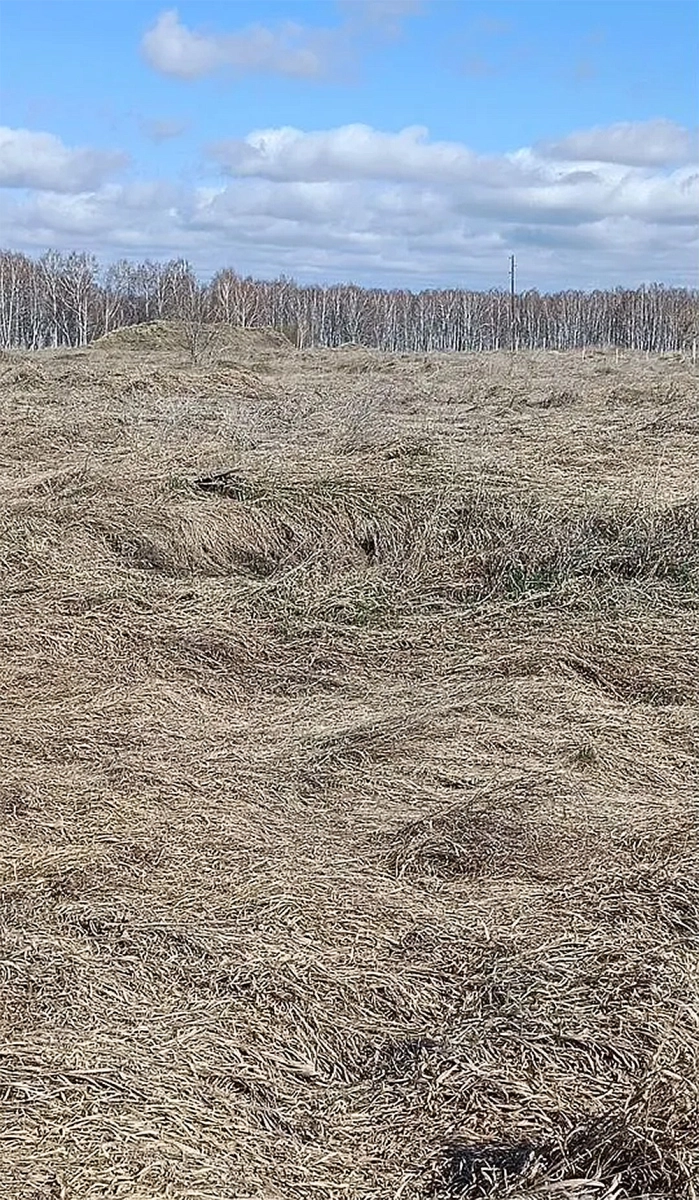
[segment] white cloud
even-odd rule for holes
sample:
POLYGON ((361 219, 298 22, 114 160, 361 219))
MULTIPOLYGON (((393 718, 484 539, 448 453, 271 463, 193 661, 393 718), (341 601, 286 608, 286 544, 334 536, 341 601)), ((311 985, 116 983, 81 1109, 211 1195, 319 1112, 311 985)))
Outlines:
POLYGON ((305 132, 289 127, 254 131, 243 140, 222 141, 210 147, 211 156, 221 164, 226 172, 238 176, 255 176, 279 180, 385 179, 421 182, 455 182, 478 178, 483 182, 512 183, 525 173, 525 166, 512 164, 506 157, 479 157, 461 143, 430 142, 427 128, 418 126, 406 128, 397 133, 385 133, 361 124, 353 124, 326 131, 305 132))
POLYGON ((691 284, 699 189, 699 170, 685 165, 676 169, 547 157, 536 146, 497 156, 477 156, 464 144, 433 141, 421 127, 390 134, 359 125, 318 132, 281 129, 252 132, 243 141, 226 143, 215 150, 229 174, 212 185, 108 183, 76 195, 35 192, 28 200, 6 196, 0 216, 6 241, 20 249, 42 249, 49 246, 95 250, 104 257, 186 255, 204 272, 229 263, 243 272, 271 278, 283 273, 308 281, 347 279, 377 285, 490 287, 505 283, 507 257, 512 250, 518 255, 522 285, 542 288, 604 286, 648 280, 691 284))
POLYGON ((605 162, 637 167, 660 167, 696 161, 699 156, 699 141, 696 133, 668 120, 657 119, 644 122, 625 122, 574 133, 559 140, 540 143, 537 149, 547 157, 585 162, 605 162))
POLYGON ((301 78, 319 77, 325 73, 332 35, 326 31, 312 31, 287 20, 272 28, 257 24, 236 33, 214 34, 194 31, 181 23, 177 11, 173 9, 162 12, 142 39, 141 50, 148 64, 162 74, 186 80, 192 80, 227 69, 238 74, 261 72, 301 78))
POLYGON ((405 20, 419 14, 424 6, 422 0, 341 0, 338 6, 341 18, 336 24, 325 27, 304 25, 288 20, 269 25, 259 23, 231 32, 216 32, 190 28, 182 22, 176 9, 162 11, 141 40, 141 52, 151 67, 162 74, 187 81, 223 72, 235 75, 263 73, 306 79, 322 78, 347 79, 347 69, 367 42, 390 39, 400 34, 405 20))
POLYGON ((571 169, 570 161, 558 162, 527 149, 505 156, 478 156, 461 143, 430 142, 427 129, 412 126, 394 134, 377 131, 365 125, 350 125, 327 131, 305 133, 292 127, 251 132, 246 139, 218 143, 210 152, 228 174, 241 178, 255 177, 280 182, 363 180, 411 184, 446 190, 456 211, 476 216, 510 219, 527 216, 572 224, 613 215, 646 217, 658 221, 694 220, 699 202, 697 173, 692 168, 682 168, 670 175, 629 170, 626 166, 598 164, 596 171, 571 169))
POLYGON ((48 133, 0 127, 0 187, 13 188, 26 188, 68 193, 97 188, 108 178, 125 166, 129 159, 124 154, 84 148, 70 149, 57 137, 48 133))

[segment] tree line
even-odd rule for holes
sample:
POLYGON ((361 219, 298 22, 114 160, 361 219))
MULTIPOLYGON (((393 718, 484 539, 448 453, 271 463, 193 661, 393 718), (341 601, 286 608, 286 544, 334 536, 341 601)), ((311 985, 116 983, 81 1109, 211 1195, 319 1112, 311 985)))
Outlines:
POLYGON ((271 281, 254 280, 226 267, 202 284, 186 260, 132 262, 123 260, 102 268, 91 254, 49 252, 37 258, 10 251, 0 251, 0 345, 7 348, 78 347, 121 327, 157 320, 184 320, 193 336, 212 321, 245 328, 272 327, 285 332, 298 347, 335 347, 350 343, 387 350, 420 352, 507 349, 572 349, 590 346, 653 351, 682 351, 695 347, 699 334, 699 291, 660 285, 592 291, 570 290, 547 294, 532 290, 519 294, 513 310, 505 290, 430 289, 417 292, 360 287, 353 284, 300 285, 284 276, 271 281))

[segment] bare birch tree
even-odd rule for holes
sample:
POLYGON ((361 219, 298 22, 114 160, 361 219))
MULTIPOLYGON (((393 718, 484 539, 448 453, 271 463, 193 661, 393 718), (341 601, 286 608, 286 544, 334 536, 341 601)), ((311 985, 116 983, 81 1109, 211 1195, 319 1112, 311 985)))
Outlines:
MULTIPOLYGON (((264 282, 242 277, 228 267, 218 272, 209 284, 203 284, 183 259, 162 263, 121 261, 101 272, 91 255, 50 252, 37 259, 7 251, 0 253, 0 344, 6 347, 31 348, 80 345, 118 327, 160 319, 181 321, 187 350, 193 361, 201 361, 213 349, 219 324, 242 328, 273 327, 288 332, 297 345, 335 347, 349 342, 400 352, 498 350, 510 345, 510 316, 507 292, 449 289, 421 291, 366 289, 355 285, 301 286, 286 277, 264 282)), ((518 344, 522 349, 562 349, 598 346, 651 351, 690 351, 699 338, 699 291, 655 284, 644 288, 586 292, 572 289, 550 295, 531 290, 520 293, 517 304, 518 344)))

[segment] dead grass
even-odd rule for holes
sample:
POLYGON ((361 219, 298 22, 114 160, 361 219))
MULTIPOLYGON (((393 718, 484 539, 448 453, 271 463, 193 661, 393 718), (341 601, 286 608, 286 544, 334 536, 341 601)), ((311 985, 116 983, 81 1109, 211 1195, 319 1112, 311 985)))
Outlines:
POLYGON ((364 1200, 696 1200, 699 1168, 699 877, 696 870, 699 781, 699 387, 681 358, 552 355, 383 356, 362 351, 304 352, 249 342, 205 367, 187 364, 168 328, 156 346, 152 328, 86 351, 5 356, 0 381, 0 674, 0 1195, 11 1200, 360 1198, 364 1200))

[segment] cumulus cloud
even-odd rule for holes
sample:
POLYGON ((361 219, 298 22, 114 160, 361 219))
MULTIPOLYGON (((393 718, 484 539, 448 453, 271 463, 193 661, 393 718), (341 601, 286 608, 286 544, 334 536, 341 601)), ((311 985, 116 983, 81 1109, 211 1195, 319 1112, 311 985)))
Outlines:
POLYGON ((124 154, 84 148, 67 148, 60 138, 48 133, 0 127, 0 187, 13 188, 26 188, 64 193, 77 192, 97 188, 127 164, 128 158, 124 154))
POLYGON ((348 279, 376 285, 491 287, 505 282, 508 253, 517 252, 523 285, 543 288, 605 286, 649 280, 691 284, 692 247, 697 247, 696 215, 699 204, 699 170, 687 164, 671 168, 551 156, 535 146, 496 156, 479 156, 461 143, 431 141, 426 130, 414 127, 393 134, 357 125, 317 132, 283 129, 252 132, 245 139, 216 147, 216 159, 226 171, 214 185, 110 182, 77 195, 36 192, 21 202, 6 192, 0 216, 6 235, 17 248, 38 249, 50 246, 96 250, 105 257, 187 255, 204 272, 230 263, 243 272, 272 277, 285 273, 306 281, 348 279))
POLYGON ((579 161, 612 163, 636 167, 661 167, 689 162, 699 157, 699 141, 697 133, 668 120, 657 119, 644 122, 625 122, 573 133, 559 140, 539 143, 537 149, 547 157, 579 161))
POLYGON ((453 182, 471 179, 510 183, 527 171, 525 166, 512 164, 506 157, 479 157, 461 143, 430 142, 428 130, 421 126, 408 127, 397 133, 386 133, 362 124, 351 124, 327 131, 307 132, 288 127, 251 132, 244 140, 233 139, 217 143, 209 148, 210 154, 228 174, 282 180, 385 179, 424 182, 453 182))
POLYGON ((508 219, 524 214, 539 215, 557 223, 595 220, 611 215, 647 215, 657 221, 693 220, 699 201, 696 171, 684 167, 670 175, 631 171, 625 166, 598 164, 598 170, 571 170, 569 160, 559 162, 526 149, 506 156, 478 156, 461 143, 431 142, 424 127, 409 127, 397 133, 385 133, 364 125, 350 125, 327 131, 306 133, 289 127, 251 132, 246 139, 219 143, 209 149, 226 173, 241 178, 251 177, 280 182, 370 180, 446 188, 456 211, 508 219))
POLYGON ((236 33, 220 34, 198 32, 190 29, 180 21, 177 10, 163 11, 141 41, 141 51, 149 65, 162 74, 189 81, 224 70, 239 74, 261 72, 308 79, 323 75, 327 67, 327 53, 331 34, 326 31, 310 30, 290 21, 283 22, 273 28, 257 24, 236 33))

